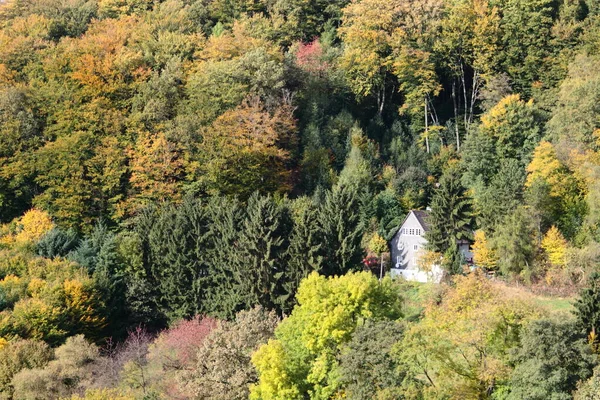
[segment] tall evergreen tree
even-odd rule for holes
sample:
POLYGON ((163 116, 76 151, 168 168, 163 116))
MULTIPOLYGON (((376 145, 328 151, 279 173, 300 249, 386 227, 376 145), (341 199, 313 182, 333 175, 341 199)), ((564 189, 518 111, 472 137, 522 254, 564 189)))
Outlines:
POLYGON ((159 290, 160 296, 159 301, 167 316, 172 320, 191 316, 195 314, 205 312, 203 301, 205 289, 208 283, 208 272, 207 255, 209 243, 208 236, 208 220, 202 205, 199 201, 188 198, 179 206, 168 206, 161 211, 159 216, 148 235, 150 255, 150 273, 159 290))
POLYGON ((356 188, 344 186, 337 186, 331 191, 326 193, 325 198, 318 214, 319 228, 323 237, 324 249, 324 255, 322 273, 326 275, 341 275, 358 267, 363 257, 363 251, 361 245, 361 241, 364 230, 364 224, 360 215, 361 206, 360 195, 356 188))
POLYGON ((580 328, 590 335, 591 340, 598 341, 598 336, 600 333, 600 273, 594 272, 588 279, 587 286, 580 291, 580 296, 575 305, 575 312, 580 328))
POLYGON ((323 252, 325 245, 322 240, 321 233, 318 228, 317 220, 318 212, 317 206, 313 201, 308 198, 299 198, 292 203, 292 212, 294 223, 286 256, 287 262, 287 268, 283 284, 285 300, 284 307, 284 311, 290 311, 293 306, 295 294, 301 280, 308 276, 311 271, 320 271, 323 264, 323 252))
POLYGON ((534 236, 533 229, 529 215, 521 208, 517 208, 503 219, 497 228, 496 233, 494 237, 493 244, 499 259, 498 265, 502 273, 507 276, 516 275, 520 275, 526 279, 529 279, 531 272, 531 262, 534 255, 534 251, 535 247, 533 242, 534 236))
POLYGON ((281 283, 286 271, 287 264, 286 253, 289 243, 289 237, 292 227, 292 223, 288 207, 283 204, 278 204, 271 196, 261 196, 255 192, 248 201, 246 216, 241 226, 240 235, 236 247, 233 251, 233 260, 232 269, 235 286, 242 299, 240 308, 248 309, 256 305, 260 305, 268 309, 280 308, 283 300, 287 299, 281 283))
POLYGON ((472 202, 466 193, 466 189, 462 186, 459 171, 455 166, 446 171, 440 180, 438 189, 435 192, 432 200, 428 223, 429 229, 426 234, 430 249, 437 252, 444 253, 459 240, 470 240, 472 235, 473 219, 472 206, 472 202))
POLYGON ((237 309, 242 300, 234 279, 232 268, 234 254, 238 246, 238 241, 241 231, 240 226, 244 217, 242 208, 237 200, 220 197, 215 197, 207 203, 207 213, 211 222, 210 227, 210 251, 208 259, 211 283, 208 289, 207 296, 208 312, 221 318, 229 319, 234 317, 237 309))

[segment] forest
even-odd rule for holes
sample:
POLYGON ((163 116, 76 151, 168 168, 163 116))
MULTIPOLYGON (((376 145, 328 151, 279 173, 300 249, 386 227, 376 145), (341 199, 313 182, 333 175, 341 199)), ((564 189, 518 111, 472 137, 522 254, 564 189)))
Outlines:
POLYGON ((600 398, 600 0, 0 0, 0 400, 131 400, 194 399, 239 400, 562 399, 591 400, 600 398), (442 284, 408 282, 390 277, 389 242, 410 210, 430 210, 422 266, 441 265, 445 275, 442 284), (469 268, 456 243, 461 239, 470 242, 475 266, 469 268))

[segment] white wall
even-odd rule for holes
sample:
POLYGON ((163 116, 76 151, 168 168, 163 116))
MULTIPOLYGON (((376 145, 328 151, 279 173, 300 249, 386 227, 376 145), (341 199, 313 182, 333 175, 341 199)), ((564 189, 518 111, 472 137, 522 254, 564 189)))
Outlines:
POLYGON ((424 231, 414 214, 411 212, 404 223, 391 241, 391 260, 392 268, 412 270, 417 270, 419 257, 420 253, 424 248, 427 242, 423 236, 425 232, 424 231), (415 235, 417 229, 420 230, 420 235, 415 235), (410 234, 412 228, 414 234, 410 234))

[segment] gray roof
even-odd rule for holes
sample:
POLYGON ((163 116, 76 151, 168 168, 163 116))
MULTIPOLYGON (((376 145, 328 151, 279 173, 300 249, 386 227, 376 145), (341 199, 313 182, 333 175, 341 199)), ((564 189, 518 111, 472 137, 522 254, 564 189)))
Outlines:
POLYGON ((429 230, 429 226, 428 222, 429 212, 422 210, 411 210, 411 211, 415 216, 423 228, 424 232, 429 230))

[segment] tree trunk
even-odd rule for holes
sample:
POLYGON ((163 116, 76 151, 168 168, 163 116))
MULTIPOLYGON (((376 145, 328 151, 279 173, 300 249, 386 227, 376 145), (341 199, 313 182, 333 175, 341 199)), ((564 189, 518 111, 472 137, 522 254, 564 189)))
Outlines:
POLYGON ((428 133, 428 103, 426 97, 425 99, 425 103, 424 107, 425 111, 425 137, 427 153, 429 154, 430 152, 429 142, 428 133))
POLYGON ((479 88, 481 84, 481 80, 479 79, 480 75, 478 71, 476 69, 474 72, 473 78, 473 82, 471 94, 471 101, 469 107, 469 115, 468 119, 469 127, 471 123, 472 123, 474 111, 474 105, 477 99, 479 92, 479 88))
MULTIPOLYGON (((464 106, 464 126, 466 132, 468 129, 468 108, 469 108, 468 104, 468 100, 466 83, 464 67, 463 63, 461 61, 460 65, 461 69, 461 78, 463 90, 464 106)), ((457 150, 461 149, 460 148, 460 143, 457 136, 457 150)))
POLYGON ((460 146, 459 142, 459 138, 458 117, 458 109, 456 95, 456 82, 453 78, 452 83, 452 96, 454 112, 455 122, 455 133, 457 144, 457 149, 458 151, 460 146))

